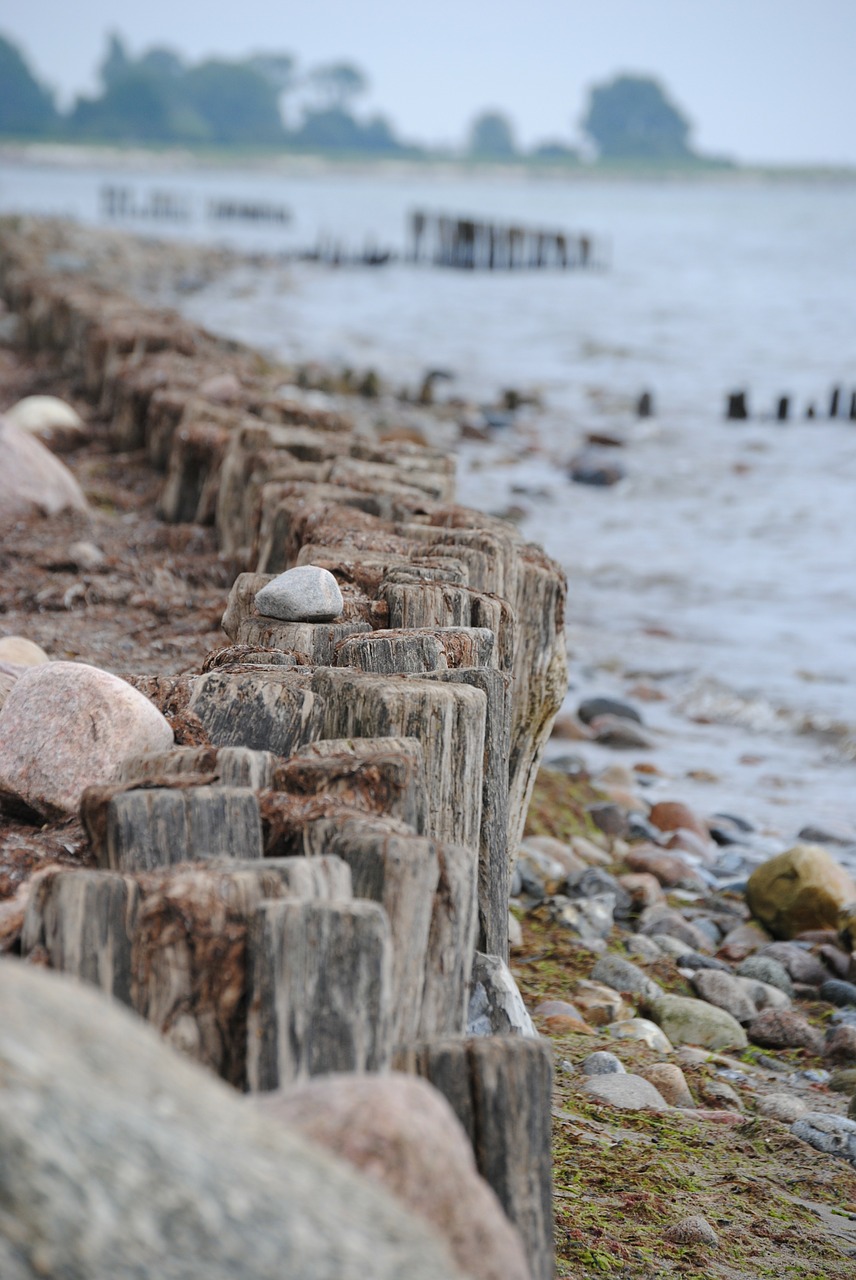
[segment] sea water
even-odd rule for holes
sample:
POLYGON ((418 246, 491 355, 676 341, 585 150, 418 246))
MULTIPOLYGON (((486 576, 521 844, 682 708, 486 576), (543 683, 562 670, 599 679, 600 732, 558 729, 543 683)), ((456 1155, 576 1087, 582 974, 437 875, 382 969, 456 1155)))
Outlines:
POLYGON ((604 270, 494 273, 448 271, 401 261, 375 269, 296 262, 249 264, 178 301, 190 318, 284 357, 374 368, 395 386, 417 387, 428 368, 450 373, 441 394, 486 403, 507 387, 536 395, 541 406, 486 442, 460 446, 460 500, 492 511, 516 507, 524 535, 543 544, 568 572, 569 710, 593 691, 631 697, 641 688, 660 699, 638 704, 655 739, 654 749, 621 754, 587 744, 551 744, 551 754, 572 749, 593 766, 648 757, 663 771, 654 793, 685 798, 704 812, 727 810, 748 816, 774 841, 790 840, 805 823, 856 825, 856 423, 845 419, 856 378, 856 183, 750 177, 634 181, 411 169, 267 171, 109 165, 0 165, 0 209, 66 213, 97 225, 102 184, 126 185, 143 207, 154 189, 177 193, 188 216, 171 225, 130 222, 129 228, 277 254, 328 242, 358 252, 367 242, 405 252, 407 215, 414 208, 591 234, 604 270), (569 481, 566 466, 592 432, 626 442, 612 453, 627 474, 613 488, 593 489, 569 481), (206 218, 208 200, 230 198, 290 205, 294 218, 287 228, 214 224, 206 218), (723 420, 726 394, 745 388, 752 416, 746 424, 723 420), (637 420, 634 407, 643 389, 653 395, 654 417, 637 420), (791 396, 791 422, 771 418, 780 395, 791 396), (840 419, 826 416, 833 384, 842 387, 840 419))

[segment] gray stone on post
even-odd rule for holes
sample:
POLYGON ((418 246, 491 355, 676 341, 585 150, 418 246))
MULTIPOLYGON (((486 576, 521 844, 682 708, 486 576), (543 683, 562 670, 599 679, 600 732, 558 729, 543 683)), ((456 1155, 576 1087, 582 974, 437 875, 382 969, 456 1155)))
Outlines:
POLYGON ((286 621, 305 622, 329 622, 340 616, 344 606, 342 595, 335 578, 328 570, 309 565, 305 565, 290 569, 280 574, 258 592, 255 598, 256 607, 262 615, 286 621))

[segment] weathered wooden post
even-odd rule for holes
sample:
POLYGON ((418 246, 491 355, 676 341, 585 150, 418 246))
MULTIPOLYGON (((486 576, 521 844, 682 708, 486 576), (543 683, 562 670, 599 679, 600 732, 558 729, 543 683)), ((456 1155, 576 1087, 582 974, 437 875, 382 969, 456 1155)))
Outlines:
POLYGON ((637 416, 641 419, 645 419, 653 416, 653 399, 652 395, 648 390, 641 394, 637 403, 637 416))
POLYGON ((392 949, 389 922, 381 906, 365 900, 342 904, 281 901, 261 903, 252 918, 247 941, 249 1000, 247 1019, 247 1073, 250 1090, 265 1091, 318 1074, 345 1071, 381 1071, 390 1065, 392 1053, 392 949))
POLYGON ((829 411, 829 418, 834 419, 838 417, 839 409, 839 403, 841 391, 840 386, 834 386, 830 394, 829 411))
POLYGON ((742 391, 729 393, 727 401, 726 416, 726 420, 747 420, 749 416, 748 410, 746 393, 742 391))
POLYGON ((555 1259, 552 1201, 551 1126, 552 1065, 550 1049, 543 1041, 511 1036, 421 1043, 398 1052, 394 1065, 398 1069, 424 1077, 445 1095, 470 1138, 480 1173, 494 1189, 508 1217, 521 1233, 534 1280, 553 1280, 555 1259))
POLYGON ((790 398, 785 395, 778 398, 776 413, 776 421, 783 422, 788 420, 789 414, 790 398))
POLYGON ((416 263, 420 262, 423 235, 425 230, 426 220, 425 214, 419 211, 414 211, 411 215, 412 261, 416 263))

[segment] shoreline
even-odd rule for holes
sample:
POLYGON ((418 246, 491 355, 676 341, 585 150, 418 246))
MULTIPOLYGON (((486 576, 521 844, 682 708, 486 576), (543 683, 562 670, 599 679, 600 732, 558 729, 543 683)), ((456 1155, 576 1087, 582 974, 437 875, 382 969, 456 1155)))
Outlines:
POLYGON ((147 147, 136 144, 61 142, 18 142, 0 139, 0 163, 73 169, 86 167, 147 171, 161 169, 177 172, 188 168, 195 171, 245 169, 288 176, 352 173, 403 176, 455 177, 476 175, 485 178, 613 184, 623 182, 656 183, 699 183, 745 185, 786 183, 849 186, 856 184, 856 166, 745 163, 721 164, 716 162, 680 165, 593 163, 558 164, 526 158, 512 164, 445 155, 407 156, 378 156, 280 151, 260 152, 249 149, 206 151, 181 146, 147 147))

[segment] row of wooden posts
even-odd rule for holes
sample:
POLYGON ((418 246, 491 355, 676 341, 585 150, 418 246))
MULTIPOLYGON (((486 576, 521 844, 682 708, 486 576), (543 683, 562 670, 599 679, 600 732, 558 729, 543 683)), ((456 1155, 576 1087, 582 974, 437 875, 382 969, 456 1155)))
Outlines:
POLYGON ((414 210, 410 215, 409 256, 413 262, 470 270, 572 269, 603 266, 602 254, 596 254, 593 238, 585 233, 571 233, 414 210))
MULTIPOLYGON (((111 184, 102 186, 100 193, 101 215, 111 220, 134 219, 141 218, 162 221, 188 221, 191 216, 190 205, 185 197, 177 193, 156 189, 151 191, 144 201, 139 201, 131 188, 111 184)), ((207 205, 207 218, 216 221, 235 221, 284 226, 292 221, 292 213, 288 206, 272 202, 246 199, 211 199, 207 205)))
POLYGON ((239 567, 222 622, 229 643, 192 675, 125 676, 171 717, 180 745, 161 756, 128 759, 114 785, 89 789, 80 810, 99 870, 56 869, 41 879, 28 907, 22 944, 25 955, 88 980, 135 1009, 175 1045, 240 1089, 267 1090, 322 1072, 397 1069, 423 1074, 445 1094, 474 1143, 476 1162, 524 1239, 534 1280, 553 1275, 550 1137, 551 1055, 543 1042, 511 1036, 466 1038, 468 990, 477 950, 506 959, 510 865, 543 749, 567 687, 563 572, 503 521, 454 505, 454 466, 444 452, 411 444, 365 440, 342 414, 282 398, 282 373, 177 318, 101 292, 83 278, 50 274, 37 230, 8 230, 0 243, 0 291, 32 349, 52 354, 104 412, 116 450, 141 450, 165 477, 159 506, 164 520, 213 524, 224 561, 239 567), (346 607, 333 624, 289 623, 259 616, 254 595, 278 571, 306 562, 328 568, 341 584, 346 607), (225 369, 241 385, 240 403, 228 407, 201 399, 197 389, 225 369))
MULTIPOLYGON (((839 386, 834 386, 829 393, 826 412, 813 401, 807 403, 802 415, 805 419, 810 420, 826 417, 830 420, 843 418, 856 423, 856 390, 852 390, 849 394, 839 386)), ((745 391, 730 392, 727 397, 725 415, 727 420, 744 421, 751 418, 748 395, 745 391)), ((772 418, 781 423, 790 420, 794 399, 789 395, 782 395, 776 401, 772 418)))

